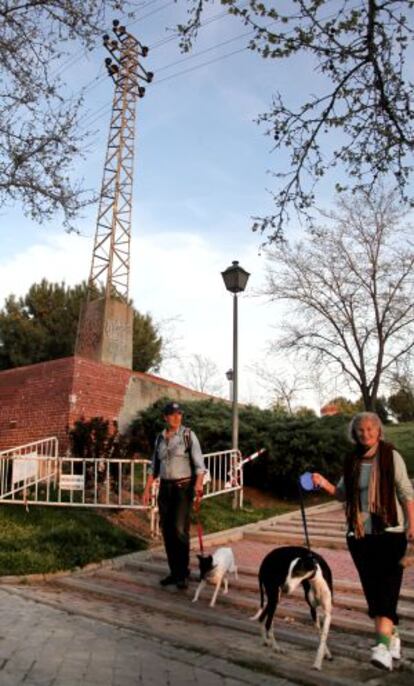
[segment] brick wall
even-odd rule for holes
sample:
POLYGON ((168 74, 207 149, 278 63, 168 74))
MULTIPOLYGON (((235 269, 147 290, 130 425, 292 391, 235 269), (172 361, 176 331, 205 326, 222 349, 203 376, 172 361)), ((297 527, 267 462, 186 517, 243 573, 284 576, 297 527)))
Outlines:
POLYGON ((125 428, 138 411, 164 396, 180 400, 189 399, 205 399, 209 396, 153 375, 133 372, 125 368, 78 357, 70 357, 0 372, 0 451, 51 436, 57 436, 63 451, 66 445, 66 428, 82 416, 86 419, 100 415, 106 419, 119 419, 121 428, 125 428))
POLYGON ((65 358, 57 360, 0 372, 0 449, 4 449, 55 435, 62 438, 65 433, 65 428, 68 422, 69 399, 72 389, 74 362, 74 358, 65 358))
POLYGON ((82 416, 89 418, 100 415, 106 419, 117 419, 120 411, 132 372, 128 369, 79 357, 74 357, 74 366, 71 404, 69 412, 70 421, 72 422, 82 416))

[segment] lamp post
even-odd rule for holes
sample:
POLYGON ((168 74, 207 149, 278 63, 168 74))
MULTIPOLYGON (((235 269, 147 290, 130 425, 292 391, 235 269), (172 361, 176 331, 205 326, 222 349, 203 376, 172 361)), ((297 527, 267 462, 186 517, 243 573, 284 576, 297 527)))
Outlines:
POLYGON ((233 369, 229 369, 225 374, 227 379, 229 383, 229 400, 232 401, 233 397, 233 369))
POLYGON ((221 273, 227 290, 233 294, 233 364, 232 375, 232 450, 238 450, 238 300, 237 295, 245 290, 250 274, 241 267, 238 261, 233 261, 231 266, 221 273))

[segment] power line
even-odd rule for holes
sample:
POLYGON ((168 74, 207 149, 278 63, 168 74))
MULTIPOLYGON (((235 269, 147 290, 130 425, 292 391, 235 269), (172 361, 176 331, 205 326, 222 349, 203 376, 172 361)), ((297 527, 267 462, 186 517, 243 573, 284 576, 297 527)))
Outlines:
MULTIPOLYGON (((152 87, 159 84, 180 76, 197 70, 214 63, 248 50, 247 46, 210 60, 173 74, 162 79, 153 82, 152 87)), ((99 119, 107 114, 111 109, 109 105, 104 105, 93 114, 96 115, 93 119, 86 124, 88 128, 94 125, 99 119)))
MULTIPOLYGON (((222 47, 253 33, 253 31, 249 31, 232 38, 195 53, 157 69, 157 74, 179 64, 189 61, 217 49, 217 48, 222 47)), ((157 81, 156 83, 160 83, 164 81, 187 72, 191 71, 196 68, 207 65, 222 58, 220 57, 210 61, 206 62, 191 69, 175 74, 157 81)), ((92 116, 93 122, 88 122, 88 126, 95 122, 95 118, 103 109, 107 110, 108 106, 106 103, 96 111, 85 117, 86 121, 92 116)), ((222 56, 224 58, 245 50, 249 48, 245 47, 241 49, 222 56)), ((99 81, 92 85, 89 91, 96 87, 105 77, 99 77, 99 81)))
MULTIPOLYGON (((91 92, 99 83, 105 79, 105 76, 96 76, 89 83, 78 91, 76 95, 78 96, 82 93, 91 92)), ((218 13, 214 15, 200 24, 200 29, 226 17, 231 16, 227 10, 226 11, 218 13)), ((177 35, 174 34, 149 46, 149 50, 152 51, 169 43, 177 40, 177 35)), ((196 56, 202 54, 206 51, 203 51, 189 55, 181 60, 177 61, 178 63, 187 59, 191 59, 196 56)), ((207 51, 218 47, 223 44, 219 44, 218 46, 213 46, 212 48, 208 48, 207 51)), ((248 1, 239 6, 242 7, 248 4, 248 1)), ((161 68, 162 70, 169 68, 166 66, 161 68)), ((247 35, 246 33, 239 36, 240 37, 247 35)), ((133 22, 130 26, 134 25, 137 22, 133 22)), ((165 7, 172 3, 167 3, 164 7, 165 7)), ((80 58, 77 56, 75 62, 80 58)), ((156 2, 160 0, 152 0, 156 2)), ((229 40, 237 40, 235 38, 229 40)), ((172 63, 171 67, 176 63, 172 63)), ((252 31, 248 32, 249 33, 254 32, 252 31)), ((226 42, 222 43, 226 45, 226 42)))
MULTIPOLYGON (((244 47, 230 52, 189 68, 174 73, 161 79, 157 79, 152 83, 152 87, 162 83, 192 72, 220 61, 241 53, 249 49, 247 45, 244 47)), ((188 61, 206 53, 247 36, 255 31, 253 28, 251 31, 245 32, 223 42, 205 49, 205 50, 189 55, 182 59, 160 68, 156 72, 164 71, 177 64, 188 61)), ((92 113, 85 118, 87 120, 93 117, 87 124, 88 127, 93 126, 99 119, 107 114, 111 108, 107 105, 103 105, 96 112, 92 113)), ((214 19, 219 19, 219 17, 228 16, 228 11, 219 15, 215 15, 214 19)), ((332 13, 323 18, 325 21, 336 15, 332 13)), ((267 28, 277 22, 273 21, 268 24, 267 28)), ((349 9, 354 9, 361 6, 359 2, 355 7, 349 9)), ((287 33, 294 33, 293 29, 287 33)))
POLYGON ((197 70, 203 67, 217 62, 245 51, 249 49, 246 45, 245 47, 239 49, 225 54, 202 63, 202 64, 194 66, 171 75, 163 78, 156 81, 153 85, 157 85, 164 82, 180 76, 197 70))

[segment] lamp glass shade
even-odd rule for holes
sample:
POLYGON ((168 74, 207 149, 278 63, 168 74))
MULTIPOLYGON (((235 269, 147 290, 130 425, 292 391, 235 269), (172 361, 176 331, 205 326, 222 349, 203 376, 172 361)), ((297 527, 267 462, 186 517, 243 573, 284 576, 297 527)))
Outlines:
POLYGON ((233 261, 232 265, 222 272, 221 273, 227 290, 233 293, 238 293, 244 291, 246 287, 250 274, 240 266, 238 261, 233 261))

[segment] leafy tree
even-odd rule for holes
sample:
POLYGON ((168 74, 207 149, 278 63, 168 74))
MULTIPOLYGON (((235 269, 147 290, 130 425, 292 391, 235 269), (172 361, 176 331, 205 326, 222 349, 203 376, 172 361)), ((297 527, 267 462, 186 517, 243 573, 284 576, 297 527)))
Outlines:
POLYGON ((300 407, 296 408, 294 412, 295 416, 300 417, 317 417, 316 413, 313 409, 306 406, 298 406, 300 407))
POLYGON ((374 410, 381 380, 384 374, 391 374, 398 362, 414 350, 414 251, 409 231, 401 226, 402 214, 392 195, 384 193, 377 197, 361 192, 356 198, 343 197, 339 203, 339 211, 327 214, 331 226, 308 230, 304 241, 291 245, 287 242, 274 246, 269 252, 269 267, 266 292, 273 301, 285 300, 289 305, 289 320, 285 325, 284 334, 274 343, 277 349, 305 356, 308 365, 314 365, 335 377, 340 375, 360 392, 365 409, 374 410))
POLYGON ((85 152, 85 137, 79 130, 79 118, 82 95, 70 100, 65 92, 64 84, 60 76, 65 45, 72 41, 77 41, 78 50, 90 50, 101 36, 108 21, 107 14, 122 12, 131 5, 125 0, 26 0, 22 2, 15 0, 0 0, 0 64, 1 90, 0 113, 0 206, 13 199, 21 202, 26 213, 38 221, 48 218, 57 210, 62 210, 66 225, 91 198, 80 189, 79 184, 69 179, 68 172, 85 152))
POLYGON ((414 392, 412 386, 407 381, 400 386, 400 387, 397 391, 389 396, 388 401, 388 406, 390 409, 400 422, 410 421, 414 420, 414 392))
POLYGON ((374 410, 377 414, 381 420, 383 424, 389 423, 389 411, 387 406, 387 402, 386 397, 382 396, 377 398, 374 405, 374 410))
MULTIPOLYGON (((67 356, 73 355, 81 303, 86 299, 87 287, 85 282, 72 287, 63 284, 51 283, 44 279, 40 284, 33 284, 25 296, 17 299, 13 294, 7 298, 3 309, 0 313, 0 369, 6 369, 67 356)), ((133 369, 139 371, 157 370, 161 362, 162 340, 149 314, 144 315, 134 310, 133 369)))
MULTIPOLYGON (((413 0, 365 0, 357 4, 352 0, 333 3, 329 0, 287 0, 281 3, 270 0, 219 0, 229 11, 251 29, 251 37, 248 47, 265 59, 286 60, 301 55, 309 66, 311 88, 303 93, 302 102, 295 109, 279 91, 274 95, 271 110, 259 116, 273 142, 274 152, 286 151, 290 159, 290 167, 275 175, 279 183, 274 193, 275 213, 255 221, 252 229, 262 231, 270 242, 280 239, 282 229, 291 208, 309 217, 315 201, 314 189, 317 181, 328 174, 335 182, 338 190, 363 188, 373 190, 385 173, 394 179, 403 199, 407 199, 409 177, 413 167, 412 152, 414 139, 412 93, 410 78, 410 63, 406 66, 406 53, 413 35, 412 18, 413 0), (316 96, 312 78, 316 71, 323 84, 316 96), (322 147, 325 139, 330 152, 325 155, 322 147)), ((189 51, 201 24, 207 0, 186 0, 190 4, 188 22, 178 26, 183 51, 189 51)))
POLYGON ((132 366, 133 370, 138 371, 145 372, 150 370, 155 371, 159 371, 162 359, 162 351, 163 339, 159 334, 157 327, 154 323, 150 314, 142 314, 134 309, 133 336, 133 361, 132 366))
POLYGON ((341 414, 350 416, 356 413, 363 411, 364 407, 362 401, 360 400, 354 402, 348 399, 343 396, 337 396, 326 402, 326 406, 335 406, 338 414, 341 414))

